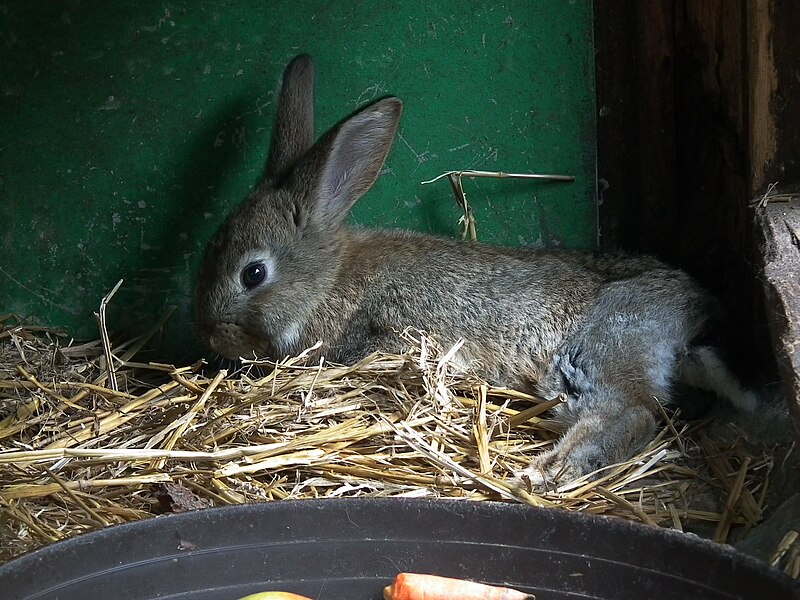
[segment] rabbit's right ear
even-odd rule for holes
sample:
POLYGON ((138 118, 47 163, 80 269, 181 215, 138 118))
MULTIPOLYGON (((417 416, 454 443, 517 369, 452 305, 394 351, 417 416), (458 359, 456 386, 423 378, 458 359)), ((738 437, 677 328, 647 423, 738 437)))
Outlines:
POLYGON ((345 220, 353 204, 370 188, 377 178, 391 147, 402 111, 402 103, 398 98, 390 97, 378 101, 364 108, 342 122, 319 141, 309 153, 307 159, 297 168, 307 171, 299 178, 311 180, 314 191, 311 195, 310 212, 317 222, 335 226, 345 220))
POLYGON ((277 114, 270 151, 266 168, 266 180, 274 182, 282 179, 295 164, 312 146, 314 135, 314 84, 315 74, 312 60, 309 55, 301 54, 294 58, 285 69, 277 109, 277 114))

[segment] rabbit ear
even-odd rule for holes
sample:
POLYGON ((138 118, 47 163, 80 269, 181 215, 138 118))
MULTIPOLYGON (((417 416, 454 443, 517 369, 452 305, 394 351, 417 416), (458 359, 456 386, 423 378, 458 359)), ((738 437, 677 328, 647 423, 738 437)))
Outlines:
POLYGON ((375 182, 390 150, 402 111, 402 102, 396 98, 385 98, 363 109, 343 122, 320 141, 311 153, 311 163, 316 173, 315 197, 316 205, 312 210, 317 217, 330 224, 334 224, 345 219, 351 207, 375 182))
POLYGON ((309 55, 302 54, 294 58, 285 69, 278 102, 276 122, 274 128, 270 152, 266 168, 266 179, 272 181, 281 180, 294 165, 300 157, 304 155, 313 144, 314 128, 314 82, 315 74, 312 60, 309 55))

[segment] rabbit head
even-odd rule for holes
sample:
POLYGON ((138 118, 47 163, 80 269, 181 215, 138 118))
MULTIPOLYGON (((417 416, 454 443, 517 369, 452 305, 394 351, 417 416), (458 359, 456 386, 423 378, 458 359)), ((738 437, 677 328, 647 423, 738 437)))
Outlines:
POLYGON ((195 320, 197 337, 215 352, 232 359, 255 355, 277 357, 294 350, 301 329, 325 297, 338 273, 346 247, 345 223, 351 207, 374 183, 390 149, 403 106, 397 98, 382 99, 343 120, 314 145, 314 71, 310 57, 303 55, 296 57, 285 70, 277 108, 277 115, 265 176, 248 199, 232 212, 209 244, 199 274, 195 300, 195 320))

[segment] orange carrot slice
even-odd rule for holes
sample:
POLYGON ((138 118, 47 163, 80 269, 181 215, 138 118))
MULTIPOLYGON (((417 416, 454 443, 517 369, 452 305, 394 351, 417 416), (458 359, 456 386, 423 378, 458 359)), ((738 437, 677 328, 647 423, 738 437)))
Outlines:
POLYGON ((529 594, 508 588, 488 585, 465 580, 430 575, 409 573, 400 573, 395 579, 394 583, 384 588, 384 600, 535 600, 534 596, 529 594))

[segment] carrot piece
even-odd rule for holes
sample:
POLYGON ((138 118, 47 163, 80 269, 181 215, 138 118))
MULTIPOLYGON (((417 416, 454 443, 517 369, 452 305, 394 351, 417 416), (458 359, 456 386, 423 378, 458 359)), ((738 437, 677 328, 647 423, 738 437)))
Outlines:
POLYGON ((535 600, 535 596, 508 588, 488 585, 465 580, 430 575, 409 573, 400 573, 395 579, 394 583, 384 588, 384 600, 535 600))
POLYGON ((311 600, 310 598, 287 592, 273 591, 268 592, 262 592, 249 595, 238 600, 311 600))

